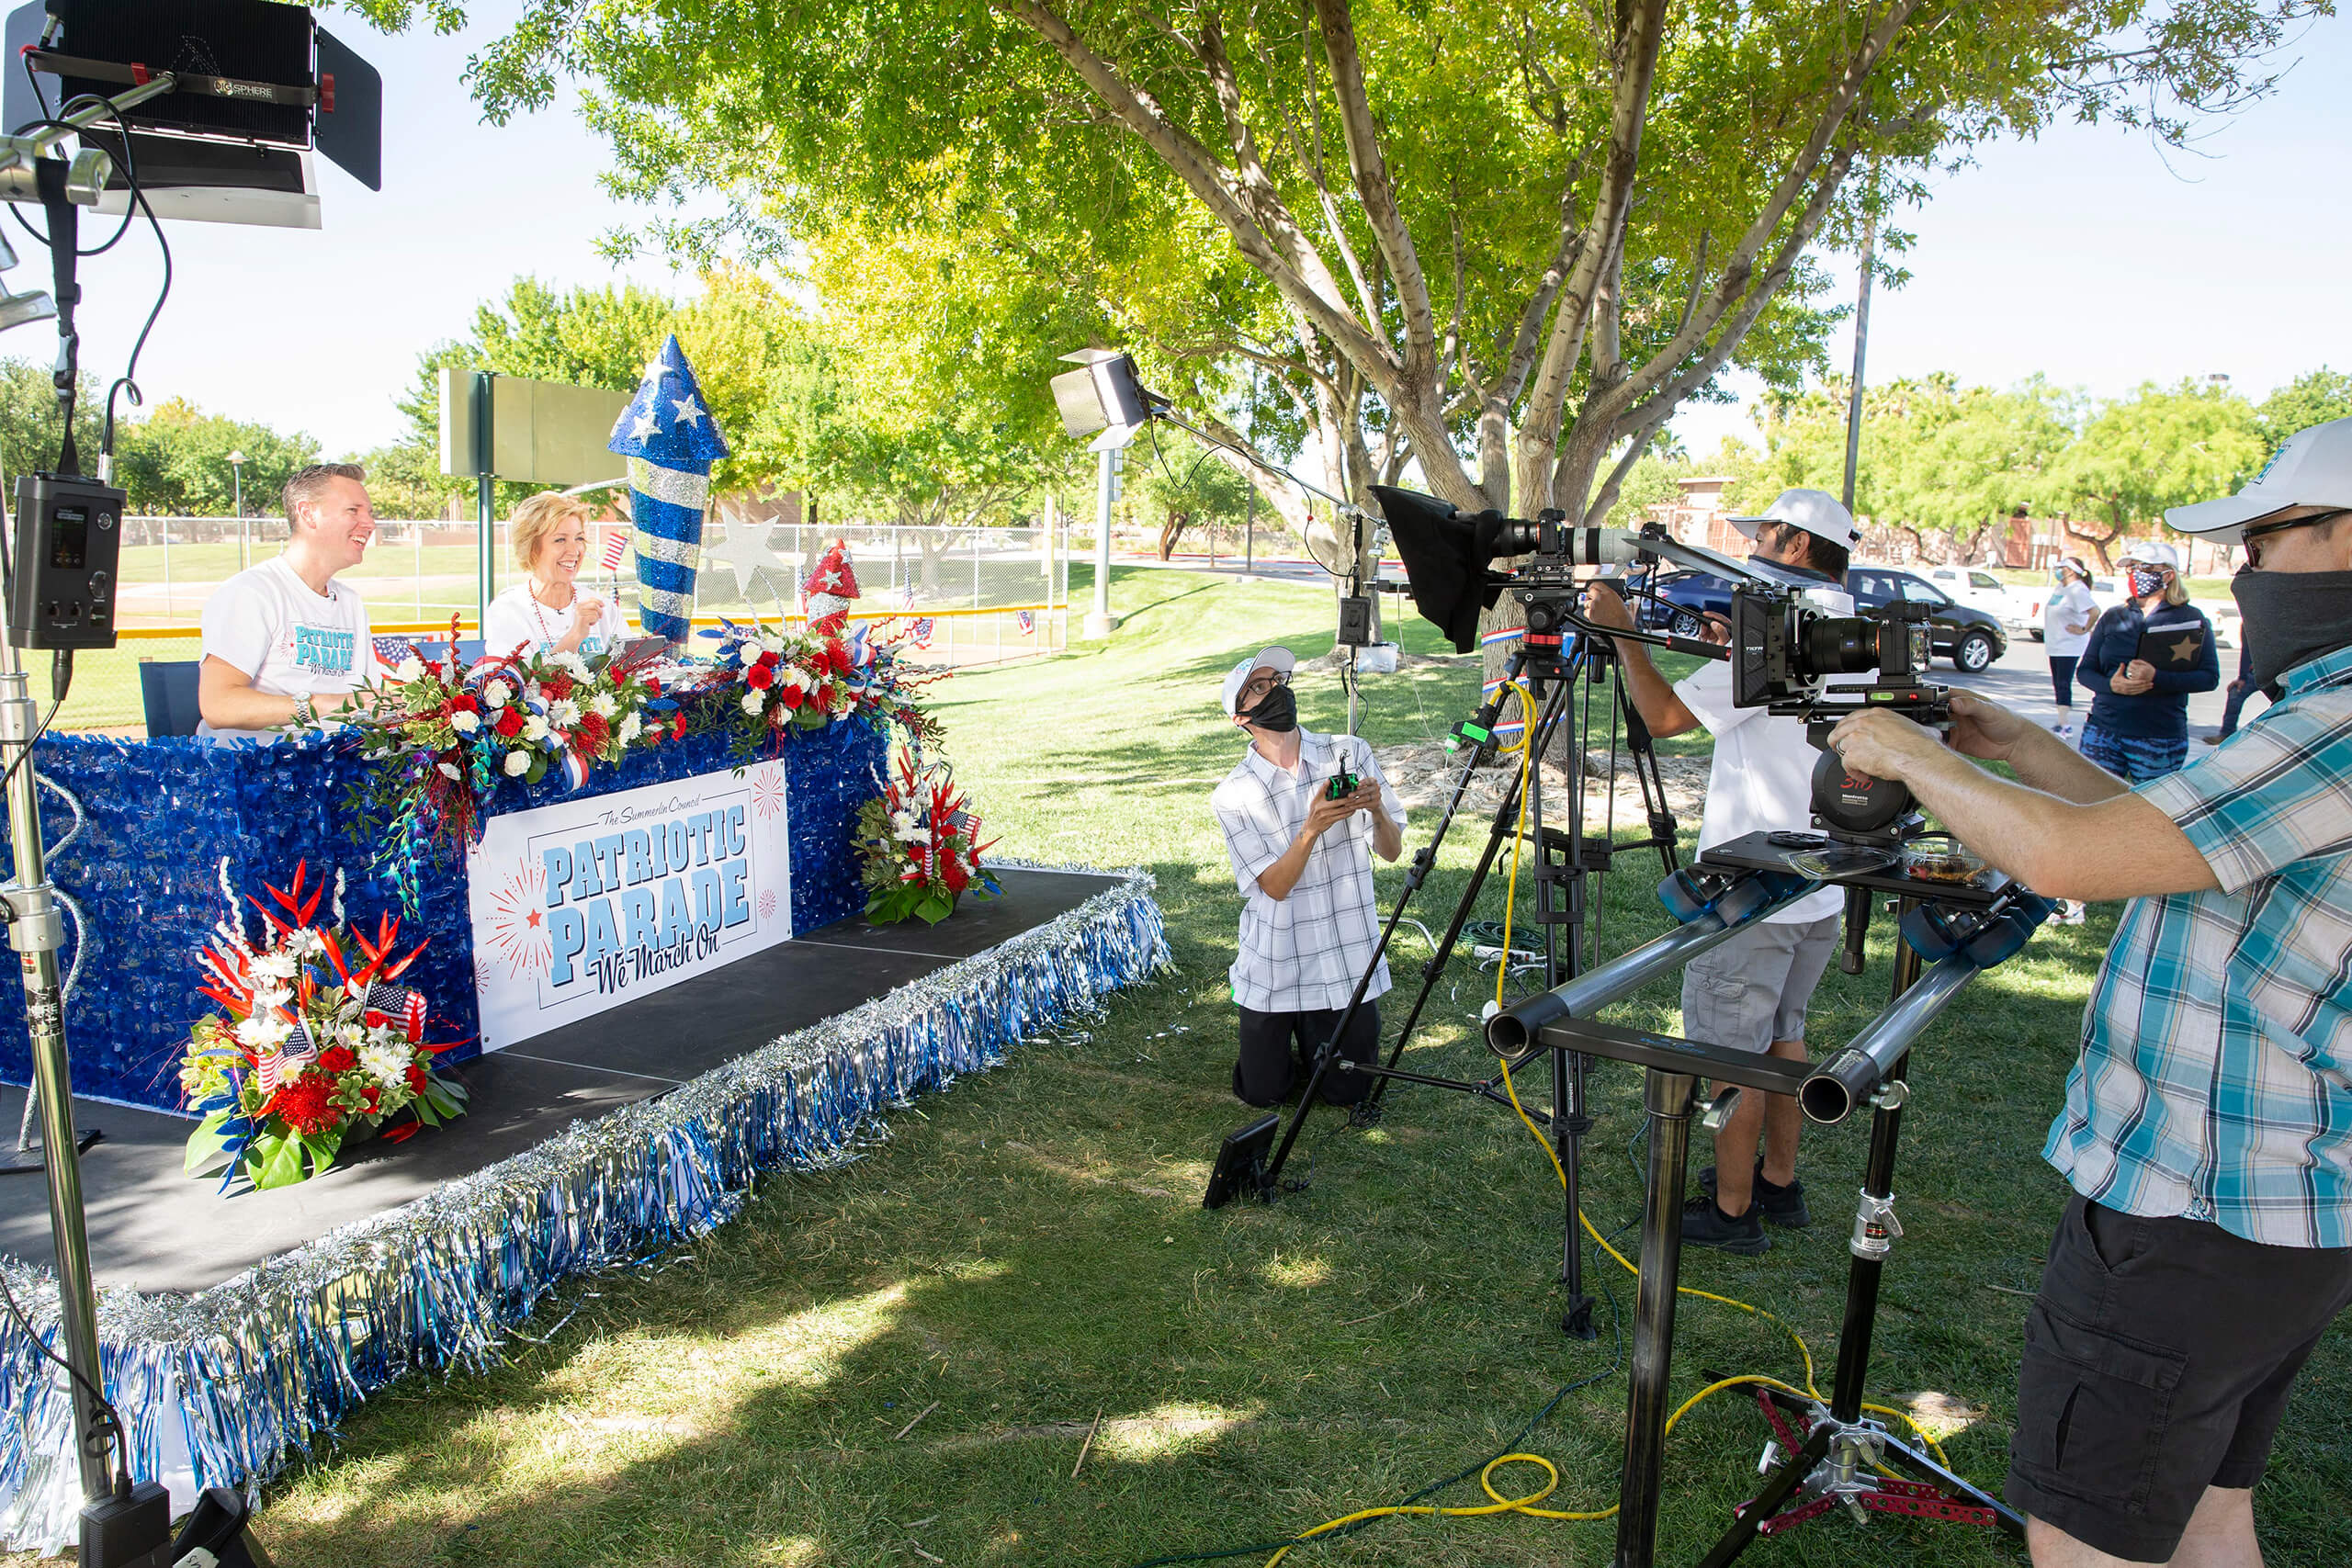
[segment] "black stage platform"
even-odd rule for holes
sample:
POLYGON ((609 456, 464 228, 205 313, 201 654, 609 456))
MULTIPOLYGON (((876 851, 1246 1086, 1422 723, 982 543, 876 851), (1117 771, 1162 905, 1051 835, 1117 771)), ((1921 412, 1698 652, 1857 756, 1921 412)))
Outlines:
MULTIPOLYGON (((143 1110, 77 1100, 76 1127, 106 1134, 82 1159, 96 1278, 101 1288, 187 1292, 215 1284, 243 1269, 543 1143, 574 1121, 657 1095, 782 1035, 841 1014, 955 962, 1003 943, 1122 884, 1118 877, 1035 870, 1001 870, 1003 898, 967 902, 942 925, 875 927, 860 918, 839 922, 579 1023, 454 1067, 472 1095, 468 1116, 396 1145, 365 1145, 324 1178, 288 1189, 217 1197, 216 1183, 183 1174, 183 1149, 193 1122, 143 1110)), ((0 1176, 0 1252, 46 1266, 52 1258, 43 1182, 38 1175, 0 1176)), ((12 1148, 25 1090, 0 1085, 0 1137, 12 1148)))

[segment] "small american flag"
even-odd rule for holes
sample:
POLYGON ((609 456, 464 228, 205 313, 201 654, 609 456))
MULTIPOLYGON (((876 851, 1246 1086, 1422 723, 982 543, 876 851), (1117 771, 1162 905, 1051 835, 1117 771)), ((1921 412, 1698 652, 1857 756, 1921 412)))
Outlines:
POLYGON ((1019 633, 1025 637, 1034 634, 1035 627, 1035 617, 1032 612, 1026 609, 1016 612, 1016 624, 1019 633))
POLYGON ((395 669, 416 652, 414 642, 408 638, 393 636, 379 636, 373 639, 377 659, 383 665, 395 669))
POLYGON ((934 624, 933 617, 923 617, 914 621, 910 627, 910 641, 916 649, 928 649, 931 644, 934 624))
POLYGON ((628 551, 628 536, 625 531, 616 529, 608 534, 601 558, 602 568, 607 571, 617 571, 628 551))
POLYGON ((901 609, 910 610, 918 601, 915 587, 910 580, 901 583, 899 592, 899 603, 901 609))

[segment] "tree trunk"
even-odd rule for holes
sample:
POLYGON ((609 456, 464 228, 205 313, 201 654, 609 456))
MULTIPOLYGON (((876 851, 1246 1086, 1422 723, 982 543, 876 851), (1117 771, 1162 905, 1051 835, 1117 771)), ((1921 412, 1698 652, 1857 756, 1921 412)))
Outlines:
POLYGON ((1157 556, 1161 562, 1168 562, 1171 558, 1174 547, 1192 520, 1192 513, 1171 509, 1168 512, 1159 534, 1157 556))

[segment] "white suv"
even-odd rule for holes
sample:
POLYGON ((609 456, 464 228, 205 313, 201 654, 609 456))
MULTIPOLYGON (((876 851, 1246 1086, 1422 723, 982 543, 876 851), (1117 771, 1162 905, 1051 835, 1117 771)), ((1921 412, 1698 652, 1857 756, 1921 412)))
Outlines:
POLYGON ((2006 617, 2008 612, 2007 586, 1989 572, 1981 569, 1949 567, 1936 567, 1922 573, 1952 600, 2006 617))

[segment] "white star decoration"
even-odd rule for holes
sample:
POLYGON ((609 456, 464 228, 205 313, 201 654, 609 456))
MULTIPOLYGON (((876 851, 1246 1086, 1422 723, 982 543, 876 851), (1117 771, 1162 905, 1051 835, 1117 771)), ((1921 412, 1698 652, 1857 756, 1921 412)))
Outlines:
POLYGON ((668 374, 668 367, 661 356, 657 355, 646 362, 642 373, 644 378, 650 379, 658 379, 668 374))
POLYGON ((696 425, 707 415, 697 399, 691 394, 684 399, 672 400, 676 412, 675 422, 696 425))
POLYGON ((725 538, 721 544, 703 549, 703 565, 706 571, 723 562, 734 574, 737 596, 748 604, 764 581, 768 597, 775 598, 780 607, 785 595, 783 586, 792 581, 789 570, 765 543, 770 525, 768 521, 723 525, 725 538))
POLYGON ((643 412, 637 415, 630 433, 630 439, 636 441, 647 440, 656 434, 659 423, 657 416, 650 412, 643 412))

